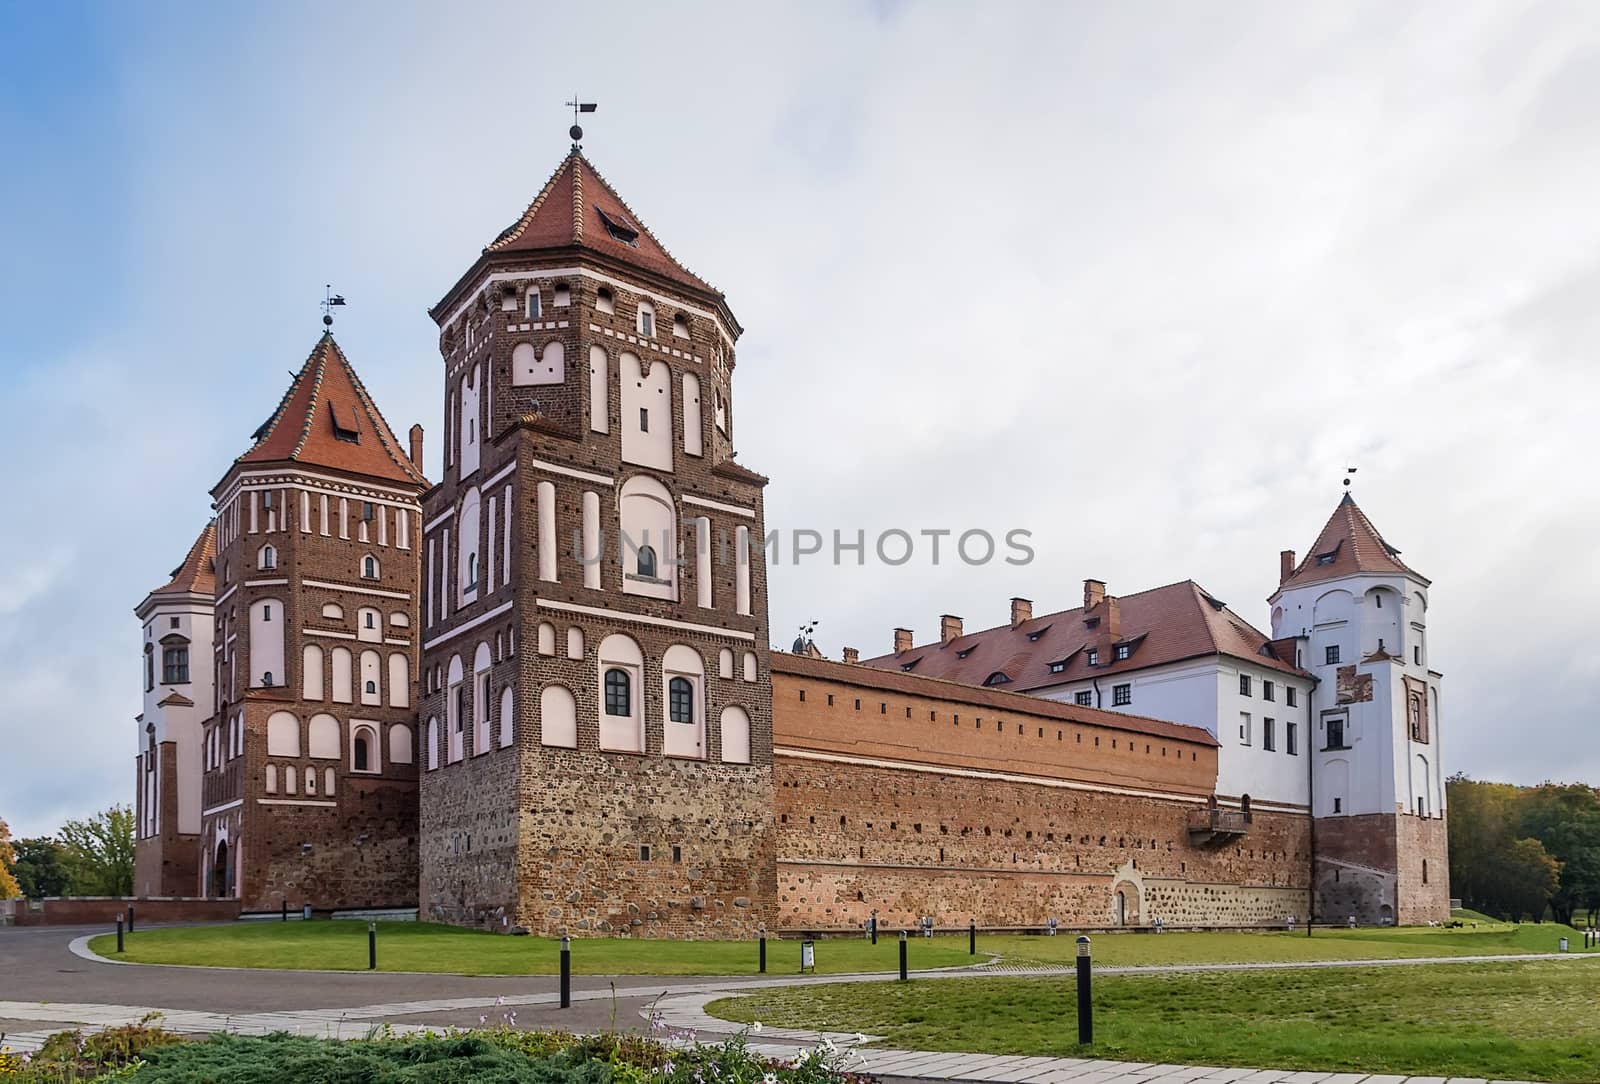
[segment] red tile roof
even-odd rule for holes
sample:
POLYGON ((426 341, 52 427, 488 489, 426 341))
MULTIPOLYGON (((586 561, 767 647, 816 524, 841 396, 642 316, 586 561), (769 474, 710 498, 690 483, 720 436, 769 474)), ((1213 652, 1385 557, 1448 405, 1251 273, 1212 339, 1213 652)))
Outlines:
POLYGON ((191 546, 182 563, 173 570, 167 583, 149 592, 149 596, 176 594, 196 594, 209 595, 215 592, 214 558, 216 553, 215 544, 215 520, 208 522, 191 546))
POLYGON ((292 461, 403 484, 426 485, 426 480, 410 460, 330 333, 324 332, 272 415, 253 435, 255 444, 235 461, 239 464, 292 461))
POLYGON ((777 651, 769 658, 773 672, 840 682, 862 687, 964 703, 1032 716, 1096 726, 1215 747, 1220 743, 1203 727, 1082 706, 991 688, 973 688, 974 683, 934 678, 918 673, 901 673, 867 664, 853 664, 777 651))
POLYGON ((1341 577, 1355 573, 1406 573, 1427 581, 1399 559, 1400 551, 1387 543, 1347 491, 1311 549, 1279 589, 1341 577))
POLYGON ((1004 625, 958 637, 947 644, 932 643, 862 661, 862 665, 983 686, 995 674, 1005 675, 1004 689, 1025 692, 1100 677, 1108 680, 1118 675, 1181 660, 1220 654, 1253 661, 1264 667, 1298 675, 1305 672, 1272 654, 1268 638, 1191 580, 1119 597, 1120 633, 1114 638, 1105 634, 1107 603, 1098 604, 1086 615, 1082 607, 1036 617, 1014 626, 1004 625), (1129 658, 1116 661, 1113 648, 1120 643, 1131 647, 1129 658), (1089 667, 1086 656, 1090 647, 1101 651, 1097 666, 1089 667), (1066 663, 1062 672, 1051 673, 1051 663, 1066 663))
POLYGON ((522 252, 576 246, 587 248, 622 262, 635 265, 672 280, 712 294, 720 292, 680 264, 656 238, 576 148, 566 158, 521 216, 484 249, 485 254, 497 252, 522 252), (614 237, 605 219, 638 233, 632 244, 614 237))

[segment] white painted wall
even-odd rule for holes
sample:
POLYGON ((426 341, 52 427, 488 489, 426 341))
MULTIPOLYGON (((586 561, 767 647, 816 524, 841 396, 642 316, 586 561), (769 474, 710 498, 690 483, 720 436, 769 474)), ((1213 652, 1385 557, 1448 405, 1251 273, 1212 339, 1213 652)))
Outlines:
MULTIPOLYGON (((155 684, 143 694, 142 722, 137 725, 135 753, 145 752, 148 742, 146 724, 154 727, 157 747, 171 741, 176 747, 176 778, 158 777, 153 790, 154 809, 160 809, 160 799, 166 787, 177 787, 179 832, 199 833, 201 817, 201 782, 204 772, 202 723, 213 713, 215 690, 213 642, 215 634, 214 608, 209 598, 196 596, 154 600, 140 611, 144 643, 152 644, 155 684), (164 685, 160 640, 175 635, 189 640, 189 683, 164 685), (176 691, 194 703, 190 706, 159 703, 176 691)), ((160 831, 160 823, 152 823, 153 830, 160 831)))

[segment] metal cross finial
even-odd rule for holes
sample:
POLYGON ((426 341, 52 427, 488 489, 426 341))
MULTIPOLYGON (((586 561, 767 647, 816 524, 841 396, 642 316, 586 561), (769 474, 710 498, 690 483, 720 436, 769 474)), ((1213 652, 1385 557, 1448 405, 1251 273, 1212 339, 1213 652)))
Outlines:
POLYGON ((321 304, 324 314, 322 321, 325 327, 330 327, 333 323, 332 308, 345 306, 346 302, 342 295, 336 295, 331 293, 331 284, 325 284, 325 299, 321 304))
POLYGON ((568 133, 573 141, 574 149, 578 148, 579 142, 583 136, 583 131, 577 122, 581 113, 594 113, 597 108, 597 103, 589 102, 582 102, 576 92, 572 99, 563 104, 573 109, 574 117, 574 122, 568 133))

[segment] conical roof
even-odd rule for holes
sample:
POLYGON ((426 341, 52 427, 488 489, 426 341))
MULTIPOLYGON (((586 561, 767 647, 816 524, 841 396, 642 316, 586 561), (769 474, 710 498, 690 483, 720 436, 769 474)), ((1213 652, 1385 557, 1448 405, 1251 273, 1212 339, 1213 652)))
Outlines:
POLYGON ((1339 578, 1356 573, 1407 574, 1426 580, 1399 559, 1400 551, 1386 542, 1350 494, 1346 492, 1315 542, 1291 575, 1280 585, 1279 590, 1304 584, 1339 578))

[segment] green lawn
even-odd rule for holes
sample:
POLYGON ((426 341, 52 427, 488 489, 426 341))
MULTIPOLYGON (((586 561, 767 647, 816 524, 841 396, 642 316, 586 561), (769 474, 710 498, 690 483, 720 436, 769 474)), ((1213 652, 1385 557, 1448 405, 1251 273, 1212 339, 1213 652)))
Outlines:
MULTIPOLYGON (((368 961, 367 923, 358 921, 268 922, 213 926, 156 928, 125 936, 125 953, 117 957, 115 934, 93 938, 91 950, 108 957, 135 962, 280 969, 366 970, 368 961)), ((553 975, 559 971, 559 941, 540 937, 500 935, 433 924, 378 923, 378 970, 494 975, 553 975)), ((572 940, 572 971, 578 975, 757 975, 759 947, 755 941, 678 941, 604 938, 572 940)), ((817 971, 827 974, 897 970, 898 941, 881 936, 877 947, 862 939, 817 942, 817 971)), ((927 946, 917 945, 916 966, 927 968, 970 965, 966 939, 942 938, 927 946)), ((768 940, 768 974, 776 975, 799 973, 800 942, 768 940)))
POLYGON ((1600 1081, 1600 1016, 1592 1010, 1600 994, 1600 961, 1448 964, 1381 968, 1102 976, 1094 983, 1095 1043, 1087 1049, 1076 1045, 1076 997, 1071 977, 924 980, 903 984, 841 984, 773 989, 711 1003, 710 1013, 735 1021, 882 1035, 888 1047, 1032 1055, 1087 1056, 1146 1062, 1574 1081, 1600 1081))
MULTIPOLYGON (((1574 951, 1581 951, 1583 937, 1574 930, 1550 924, 1457 929, 1431 928, 1320 930, 1308 939, 1303 933, 1130 933, 1095 936, 1094 959, 1104 965, 1345 960, 1555 951, 1558 936, 1567 935, 1574 951)), ((123 959, 136 962, 285 969, 364 970, 367 964, 366 923, 353 921, 269 922, 148 929, 126 936, 123 959)), ((507 936, 432 924, 379 923, 379 970, 496 975, 555 974, 559 968, 558 943, 552 939, 507 936)), ((578 974, 690 975, 754 975, 758 969, 755 942, 703 942, 598 938, 573 940, 573 969, 578 974)), ((977 958, 968 955, 966 937, 912 938, 908 958, 913 969, 964 966, 999 954, 1008 965, 1071 965, 1076 940, 1064 933, 1056 937, 1028 936, 979 937, 977 958)), ((895 970, 898 965, 897 937, 881 936, 877 947, 860 938, 818 941, 816 951, 818 970, 826 974, 895 970)), ((768 941, 769 974, 797 973, 800 953, 797 941, 768 941)), ((101 955, 115 955, 115 935, 101 935, 90 946, 101 955)))

